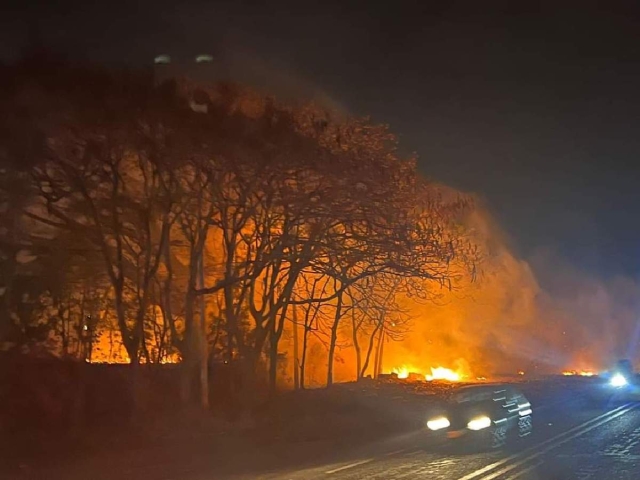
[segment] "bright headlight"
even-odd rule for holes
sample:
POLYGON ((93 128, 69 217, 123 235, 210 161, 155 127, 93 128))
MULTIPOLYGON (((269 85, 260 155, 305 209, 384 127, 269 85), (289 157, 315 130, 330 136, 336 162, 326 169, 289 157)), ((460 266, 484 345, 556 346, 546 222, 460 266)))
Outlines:
POLYGON ((491 419, 487 416, 480 416, 474 418, 468 422, 467 427, 471 430, 480 430, 491 426, 491 419))
POLYGON ((434 418, 430 420, 427 422, 427 426, 429 429, 434 431, 446 428, 450 426, 450 422, 449 421, 446 417, 442 416, 440 417, 434 418))
POLYGON ((618 373, 613 376, 610 381, 610 385, 614 387, 622 387, 628 384, 627 380, 622 374, 618 373))

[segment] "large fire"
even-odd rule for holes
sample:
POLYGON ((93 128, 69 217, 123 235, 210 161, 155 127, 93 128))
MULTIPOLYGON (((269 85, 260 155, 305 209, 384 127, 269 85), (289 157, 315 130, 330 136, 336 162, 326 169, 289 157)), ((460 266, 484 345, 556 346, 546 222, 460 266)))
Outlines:
POLYGON ((427 374, 425 377, 427 381, 440 380, 444 380, 452 382, 457 382, 461 380, 461 375, 458 373, 450 369, 442 367, 438 367, 434 368, 432 366, 431 371, 431 375, 427 374))
MULTIPOLYGON (((423 376, 426 381, 442 380, 452 382, 459 382, 463 377, 462 373, 443 367, 431 367, 430 369, 431 373, 423 376)), ((392 373, 396 374, 398 379, 407 379, 416 375, 422 376, 419 369, 405 365, 391 369, 392 373)))

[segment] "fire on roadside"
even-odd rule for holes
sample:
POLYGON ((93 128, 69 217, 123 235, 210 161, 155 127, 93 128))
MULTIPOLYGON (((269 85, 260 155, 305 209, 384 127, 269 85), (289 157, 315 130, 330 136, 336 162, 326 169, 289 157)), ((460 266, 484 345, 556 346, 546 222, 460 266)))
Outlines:
POLYGON ((566 370, 562 372, 562 375, 567 376, 578 376, 591 377, 595 375, 594 371, 588 370, 566 370))
POLYGON ((392 373, 396 374, 398 379, 406 379, 408 378, 411 371, 410 367, 404 366, 400 366, 402 367, 397 367, 392 369, 392 373))
POLYGON ((461 380, 461 376, 459 373, 447 368, 441 367, 432 368, 431 369, 431 374, 424 375, 427 381, 442 380, 453 382, 457 382, 461 380))
POLYGON ((420 369, 405 365, 393 368, 390 372, 396 375, 398 379, 423 379, 430 382, 433 381, 440 381, 457 382, 461 381, 465 376, 461 373, 451 369, 443 367, 430 367, 430 374, 422 374, 420 369))

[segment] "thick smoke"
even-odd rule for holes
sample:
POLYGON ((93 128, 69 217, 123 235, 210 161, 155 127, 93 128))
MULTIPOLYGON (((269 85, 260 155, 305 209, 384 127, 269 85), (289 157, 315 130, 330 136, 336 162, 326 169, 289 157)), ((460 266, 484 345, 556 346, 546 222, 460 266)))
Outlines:
POLYGON ((385 367, 387 371, 398 365, 409 365, 422 372, 429 372, 430 368, 440 366, 454 369, 471 377, 501 374, 516 374, 520 369, 527 374, 558 373, 566 369, 599 371, 607 368, 618 358, 629 358, 635 360, 640 333, 638 283, 625 276, 602 280, 576 269, 549 252, 540 252, 528 261, 517 258, 508 247, 505 237, 486 211, 477 210, 469 220, 487 254, 480 277, 475 283, 463 282, 453 291, 443 291, 438 303, 418 303, 412 299, 405 301, 414 318, 413 331, 403 342, 389 345, 385 354, 385 367))
POLYGON ((485 376, 508 371, 516 371, 514 361, 522 369, 529 367, 530 361, 540 351, 537 340, 527 335, 538 316, 537 299, 540 295, 540 289, 528 264, 516 258, 510 253, 495 226, 491 225, 489 216, 477 210, 468 221, 486 254, 479 277, 474 283, 466 279, 454 286, 454 290, 450 291, 435 287, 440 297, 437 302, 418 302, 409 298, 405 303, 414 319, 413 331, 404 342, 390 346, 385 362, 392 364, 403 359, 406 363, 428 373, 430 368, 439 366, 456 369, 469 376, 485 376))
POLYGON ((640 306, 640 286, 637 281, 628 277, 618 276, 607 279, 602 279, 579 270, 548 251, 541 251, 531 259, 531 263, 545 289, 546 294, 541 303, 549 317, 545 323, 552 323, 557 336, 562 338, 560 351, 557 361, 566 365, 573 365, 577 368, 607 369, 616 359, 627 358, 637 362, 637 346, 640 339, 640 318, 638 314, 640 306))

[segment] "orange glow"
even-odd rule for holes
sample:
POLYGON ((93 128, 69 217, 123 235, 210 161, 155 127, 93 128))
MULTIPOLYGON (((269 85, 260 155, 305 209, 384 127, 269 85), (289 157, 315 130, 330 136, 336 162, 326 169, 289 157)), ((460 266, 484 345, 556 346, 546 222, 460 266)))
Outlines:
POLYGON ((425 377, 427 381, 440 380, 444 380, 452 382, 457 382, 461 380, 461 375, 458 373, 450 369, 442 367, 438 367, 434 368, 432 366, 431 371, 431 375, 427 374, 425 377))
POLYGON ((595 375, 594 372, 588 370, 584 371, 584 370, 580 372, 580 375, 583 376, 590 377, 595 375))
POLYGON ((568 371, 564 371, 561 373, 565 376, 573 376, 577 375, 577 372, 574 370, 566 370, 568 371))

